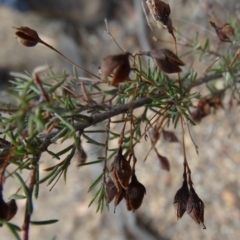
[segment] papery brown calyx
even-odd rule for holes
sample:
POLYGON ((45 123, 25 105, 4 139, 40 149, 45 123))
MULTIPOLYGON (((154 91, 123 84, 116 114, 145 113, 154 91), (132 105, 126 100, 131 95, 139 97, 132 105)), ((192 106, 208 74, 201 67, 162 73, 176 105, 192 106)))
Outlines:
POLYGON ((109 203, 114 199, 118 192, 118 191, 114 183, 111 178, 109 178, 105 186, 105 190, 107 199, 107 203, 109 203))
POLYGON ((214 28, 220 41, 223 42, 230 42, 231 44, 232 40, 231 41, 230 37, 235 35, 235 32, 233 28, 230 24, 226 23, 223 26, 219 27, 213 22, 211 21, 209 21, 210 25, 214 28))
MULTIPOLYGON (((13 199, 12 199, 8 202, 6 203, 1 197, 0 202, 0 219, 7 221, 9 221, 14 217, 17 212, 17 205, 15 200, 13 199)), ((2 226, 0 223, 0 227, 2 226)))
POLYGON ((203 98, 199 100, 196 110, 193 112, 191 114, 193 121, 197 123, 201 122, 202 118, 203 118, 210 114, 211 111, 210 106, 207 99, 203 98))
POLYGON ((182 71, 180 67, 178 66, 182 66, 186 65, 179 59, 179 57, 170 50, 168 49, 156 49, 151 51, 143 53, 142 55, 147 55, 153 58, 157 66, 164 72, 169 74, 173 73, 177 73, 182 71))
POLYGON ((186 179, 184 179, 182 186, 176 193, 175 198, 174 196, 174 201, 173 203, 176 209, 177 220, 178 219, 180 219, 186 211, 187 207, 187 203, 189 198, 189 193, 188 184, 186 179))
POLYGON ((112 161, 111 170, 109 176, 113 182, 118 192, 119 192, 123 189, 121 188, 125 189, 128 187, 129 183, 132 173, 132 169, 129 161, 126 160, 122 153, 122 147, 120 146, 113 162, 112 161))
POLYGON ((170 171, 170 163, 167 157, 161 155, 157 152, 156 152, 158 159, 160 163, 161 167, 163 170, 170 171))
POLYGON ((187 212, 193 219, 197 224, 201 224, 203 225, 203 229, 206 229, 206 227, 204 224, 204 205, 203 201, 199 198, 195 191, 193 187, 190 188, 190 193, 189 198, 187 204, 187 212))
POLYGON ((23 45, 27 47, 33 47, 38 43, 41 41, 36 31, 28 27, 20 27, 18 28, 14 28, 18 31, 15 32, 15 34, 19 42, 23 45))
POLYGON ((107 57, 103 60, 101 65, 102 77, 103 80, 107 78, 110 74, 113 74, 113 77, 111 83, 112 86, 118 86, 118 84, 125 81, 128 77, 131 70, 130 64, 129 61, 129 53, 123 53, 125 54, 121 54, 109 56, 107 57))
POLYGON ((133 173, 131 181, 126 191, 126 198, 127 208, 129 211, 131 210, 135 211, 134 210, 138 209, 141 205, 145 194, 146 194, 146 190, 143 184, 140 183, 137 178, 135 174, 135 171, 133 171, 133 173))
POLYGON ((171 22, 170 16, 171 10, 169 4, 166 3, 160 0, 148 0, 147 3, 149 10, 152 16, 156 21, 161 23, 165 28, 167 28, 170 33, 173 33, 172 20, 171 22))
POLYGON ((170 142, 179 142, 179 141, 175 134, 171 131, 167 131, 163 129, 162 131, 164 140, 170 142))
POLYGON ((87 159, 87 155, 83 148, 82 149, 82 146, 80 151, 76 150, 75 154, 75 158, 76 158, 78 164, 81 165, 79 164, 84 164, 85 163, 87 159))

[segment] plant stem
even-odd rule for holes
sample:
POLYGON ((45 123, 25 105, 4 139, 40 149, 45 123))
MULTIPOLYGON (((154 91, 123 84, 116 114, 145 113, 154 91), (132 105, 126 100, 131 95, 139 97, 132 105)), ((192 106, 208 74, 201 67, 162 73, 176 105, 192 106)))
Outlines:
MULTIPOLYGON (((25 213, 24 220, 22 228, 23 234, 23 240, 29 240, 29 228, 31 216, 31 213, 29 213, 28 206, 28 201, 27 199, 25 209, 25 213)), ((36 183, 36 171, 37 171, 36 167, 32 166, 30 181, 28 188, 31 196, 32 196, 33 191, 35 183, 36 183)), ((38 161, 40 157, 40 153, 39 155, 34 157, 33 161, 38 161)))
POLYGON ((39 38, 39 43, 41 43, 51 49, 56 52, 66 60, 78 68, 89 74, 94 77, 98 79, 100 79, 100 77, 96 75, 82 67, 73 62, 60 52, 56 49, 42 40, 40 39, 39 38))

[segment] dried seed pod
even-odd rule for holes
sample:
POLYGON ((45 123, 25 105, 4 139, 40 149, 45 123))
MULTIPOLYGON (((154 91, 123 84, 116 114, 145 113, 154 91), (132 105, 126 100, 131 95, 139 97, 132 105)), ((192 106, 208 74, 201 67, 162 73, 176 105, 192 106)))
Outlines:
POLYGON ((15 33, 15 34, 17 38, 20 43, 27 47, 32 47, 39 43, 40 39, 36 31, 27 27, 20 27, 15 29, 18 30, 15 33))
POLYGON ((155 61, 156 65, 164 72, 167 73, 176 73, 181 72, 181 68, 178 66, 184 66, 185 64, 180 60, 178 56, 168 49, 155 49, 157 50, 153 50, 147 53, 148 56, 152 57, 155 61))
POLYGON ((119 83, 123 82, 127 79, 131 69, 129 61, 129 53, 123 53, 125 54, 120 54, 106 57, 103 61, 101 65, 102 77, 102 79, 106 79, 109 75, 115 71, 115 72, 112 79, 111 85, 114 86, 118 86, 119 83))
POLYGON ((193 121, 197 122, 197 123, 201 122, 202 118, 203 118, 208 115, 209 115, 211 111, 210 106, 210 105, 207 99, 203 98, 199 100, 197 107, 197 109, 193 112, 191 114, 193 121))
POLYGON ((123 198, 126 198, 126 190, 122 188, 116 195, 114 201, 114 213, 116 210, 117 205, 121 202, 123 198))
POLYGON ((137 209, 141 206, 145 193, 146 195, 146 190, 143 184, 140 183, 137 178, 135 174, 135 171, 133 171, 133 173, 132 177, 131 182, 128 187, 126 192, 126 196, 127 208, 129 210, 133 210, 133 211, 137 209))
POLYGON ((228 37, 230 36, 234 36, 235 35, 235 31, 234 30, 230 24, 226 23, 221 27, 218 27, 214 22, 210 21, 209 20, 210 25, 214 28, 220 41, 223 42, 230 42, 231 44, 232 40, 228 37))
POLYGON ((15 199, 12 199, 8 202, 7 203, 9 209, 8 214, 6 220, 9 221, 14 217, 17 212, 18 209, 15 199))
POLYGON ((190 193, 189 198, 187 204, 187 212, 193 219, 197 224, 201 224, 202 222, 203 228, 204 229, 206 229, 206 227, 204 224, 204 205, 203 201, 199 198, 195 191, 193 187, 190 188, 190 193))
POLYGON ((109 203, 113 200, 116 195, 117 195, 118 191, 114 183, 111 178, 109 178, 106 184, 105 191, 106 191, 107 203, 109 203))
POLYGON ((169 142, 179 142, 179 141, 175 134, 171 131, 166 131, 164 130, 162 131, 164 140, 165 140, 169 142))
POLYGON ((176 209, 176 211, 177 219, 181 218, 185 212, 186 210, 187 204, 189 197, 189 193, 188 184, 186 179, 184 179, 182 186, 176 193, 175 198, 174 196, 174 201, 173 203, 176 209))
MULTIPOLYGON (((0 202, 0 219, 7 221, 11 220, 15 215, 17 212, 17 208, 16 201, 13 199, 6 203, 5 202, 2 197, 1 195, 0 202)), ((0 227, 2 226, 0 223, 0 227)))
POLYGON ((172 20, 169 18, 171 11, 169 4, 166 3, 160 0, 148 0, 147 3, 149 9, 151 14, 156 21, 161 22, 166 28, 169 24, 169 20, 170 21, 172 20))
POLYGON ((163 156, 158 153, 157 152, 157 156, 160 163, 162 169, 168 171, 170 171, 170 163, 167 157, 163 156))
POLYGON ((81 146, 81 150, 80 153, 77 149, 75 153, 75 157, 76 159, 78 164, 84 164, 85 163, 87 159, 87 155, 83 148, 81 146))
POLYGON ((132 172, 131 166, 129 161, 127 161, 125 157, 122 154, 122 148, 120 147, 113 163, 112 164, 112 171, 109 173, 111 174, 110 176, 118 190, 118 192, 121 187, 125 189, 128 187, 130 178, 131 178, 132 172), (119 185, 120 183, 120 187, 119 185))

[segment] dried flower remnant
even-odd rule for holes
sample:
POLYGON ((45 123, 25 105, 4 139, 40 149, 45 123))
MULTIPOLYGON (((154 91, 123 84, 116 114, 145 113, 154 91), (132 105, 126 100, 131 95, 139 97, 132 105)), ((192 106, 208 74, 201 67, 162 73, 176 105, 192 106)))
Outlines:
POLYGON ((170 33, 173 33, 172 21, 171 20, 169 16, 170 16, 171 10, 169 4, 166 3, 160 0, 147 0, 146 2, 148 6, 150 13, 152 16, 156 21, 161 23, 165 28, 167 28, 170 33))
POLYGON ((129 211, 131 210, 135 211, 134 210, 138 209, 141 205, 145 194, 146 194, 146 190, 143 184, 140 183, 137 178, 135 174, 135 171, 133 171, 133 173, 131 181, 126 191, 126 198, 127 208, 129 211))
POLYGON ((114 183, 119 193, 122 188, 126 189, 128 187, 130 179, 132 175, 132 171, 131 167, 130 162, 126 160, 126 159, 122 154, 122 148, 120 147, 118 151, 117 155, 114 160, 112 164, 112 168, 110 173, 109 174, 110 177, 114 183))
POLYGON ((75 157, 77 161, 78 165, 83 164, 85 163, 87 159, 87 155, 83 148, 81 146, 81 150, 80 151, 76 150, 75 155, 75 157))
POLYGON ((182 186, 176 193, 175 198, 174 196, 174 201, 173 203, 176 209, 177 220, 178 219, 180 219, 183 215, 185 212, 187 208, 187 204, 189 197, 189 192, 188 185, 186 177, 186 173, 185 176, 182 186))
POLYGON ((160 163, 162 169, 168 171, 170 171, 170 164, 168 158, 166 158, 166 157, 161 155, 158 153, 157 152, 157 156, 160 163))
POLYGON ((206 227, 204 224, 204 205, 203 201, 199 198, 195 191, 193 187, 190 187, 190 193, 189 198, 187 204, 187 212, 193 219, 197 224, 201 224, 202 222, 203 228, 204 229, 206 229, 206 227))
POLYGON ((232 40, 231 41, 230 36, 234 36, 235 34, 235 32, 233 28, 230 24, 226 23, 221 27, 218 27, 214 22, 210 21, 209 20, 210 25, 214 28, 220 41, 223 42, 230 42, 231 44, 232 40))
POLYGON ((179 141, 175 134, 171 131, 168 131, 164 130, 162 131, 164 140, 170 142, 179 142, 179 141))
POLYGON ((164 72, 169 74, 174 73, 178 73, 182 71, 180 67, 178 66, 182 66, 186 65, 179 59, 179 57, 170 50, 168 49, 157 49, 147 52, 143 52, 140 54, 149 56, 153 58, 157 66, 164 72))
POLYGON ((115 196, 114 203, 114 213, 116 210, 117 205, 121 202, 123 198, 126 198, 126 190, 125 189, 121 189, 115 196))
POLYGON ((197 107, 197 109, 193 112, 191 114, 193 121, 197 122, 195 123, 200 123, 202 119, 203 118, 207 116, 211 113, 211 108, 216 109, 223 108, 223 104, 222 103, 221 98, 217 97, 212 97, 208 98, 203 98, 199 100, 197 107))
POLYGON ((111 178, 109 178, 106 184, 105 188, 107 200, 108 205, 112 200, 113 200, 116 195, 117 195, 118 191, 114 183, 111 178))
POLYGON ((109 75, 113 73, 113 77, 111 83, 112 86, 118 86, 118 84, 125 81, 128 77, 131 69, 129 61, 129 53, 123 53, 125 54, 121 54, 109 56, 105 58, 102 62, 101 67, 102 75, 102 79, 106 79, 109 75))
POLYGON ((18 30, 15 32, 15 34, 17 38, 20 43, 27 47, 32 47, 34 46, 41 41, 36 31, 31 29, 28 27, 21 27, 17 28, 14 29, 18 30))
MULTIPOLYGON (((3 199, 2 190, 2 185, 0 188, 0 219, 2 220, 9 221, 14 217, 17 212, 17 205, 15 199, 11 199, 10 201, 6 203, 3 199)), ((0 223, 0 227, 2 226, 0 223)))

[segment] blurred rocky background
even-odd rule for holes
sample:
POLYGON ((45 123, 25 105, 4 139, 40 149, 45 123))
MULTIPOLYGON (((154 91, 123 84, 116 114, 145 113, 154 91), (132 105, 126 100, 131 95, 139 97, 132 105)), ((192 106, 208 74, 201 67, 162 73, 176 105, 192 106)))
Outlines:
MULTIPOLYGON (((123 201, 118 207, 115 215, 111 204, 109 211, 105 210, 102 214, 95 214, 96 204, 87 207, 93 196, 93 192, 88 193, 88 189, 93 180, 102 173, 102 166, 87 166, 80 168, 76 167, 77 163, 73 162, 69 170, 66 185, 61 178, 51 192, 48 186, 42 186, 39 197, 35 202, 35 209, 32 220, 59 219, 59 222, 48 226, 31 226, 30 239, 39 239, 76 240, 80 239, 97 240, 198 240, 202 239, 213 240, 240 239, 240 157, 239 139, 240 129, 238 124, 239 112, 226 109, 217 111, 214 116, 210 116, 203 120, 200 125, 192 127, 192 134, 199 148, 199 155, 197 155, 191 140, 187 138, 187 155, 192 171, 192 175, 196 191, 205 204, 205 223, 208 229, 204 230, 198 225, 186 214, 181 220, 177 222, 172 199, 182 183, 182 167, 183 155, 180 143, 168 143, 161 141, 157 147, 163 155, 168 157, 171 163, 171 172, 166 172, 161 169, 156 156, 153 152, 146 162, 142 161, 151 144, 142 140, 137 149, 138 162, 136 171, 139 181, 143 183, 147 190, 147 194, 140 209, 134 213, 127 212, 123 201)), ((59 50, 76 63, 98 74, 98 67, 103 57, 120 51, 106 32, 104 20, 107 17, 109 30, 123 49, 133 51, 148 50, 155 46, 161 47, 166 45, 161 40, 156 41, 152 38, 171 40, 163 29, 154 28, 153 33, 148 27, 143 13, 141 0, 67 0, 43 0, 39 1, 29 0, 0 0, 0 84, 1 98, 7 98, 8 94, 4 91, 10 78, 9 71, 32 71, 35 67, 46 64, 53 67, 53 71, 61 71, 65 68, 71 75, 73 67, 54 52, 40 45, 33 48, 25 48, 16 41, 13 27, 27 26, 37 31, 41 38, 59 50)), ((240 18, 239 1, 235 0, 228 1, 224 0, 182 0, 177 1, 169 0, 172 12, 171 17, 177 29, 181 30, 181 34, 188 38, 194 38, 197 31, 203 40, 208 37, 213 41, 218 41, 215 33, 209 25, 208 21, 212 11, 220 18, 216 21, 228 22, 233 16, 239 24, 240 18)), ((4 194, 5 199, 17 190, 17 186, 13 185, 12 179, 8 179, 5 185, 4 194)), ((102 153, 88 145, 84 145, 89 161, 94 160, 102 153)), ((24 200, 18 200, 19 212, 12 222, 21 226, 24 206, 24 200)), ((7 228, 3 226, 0 230, 1 239, 8 240, 14 239, 7 228)), ((46 154, 42 159, 42 169, 52 166, 53 162, 52 157, 46 154)), ((193 58, 189 64, 198 67, 200 72, 205 63, 193 58)), ((105 141, 105 135, 99 135, 95 137, 100 143, 105 141)), ((175 134, 181 139, 181 132, 176 129, 175 134)), ((187 50, 179 48, 180 53, 187 50)), ((167 46, 173 49, 172 43, 167 46)))

